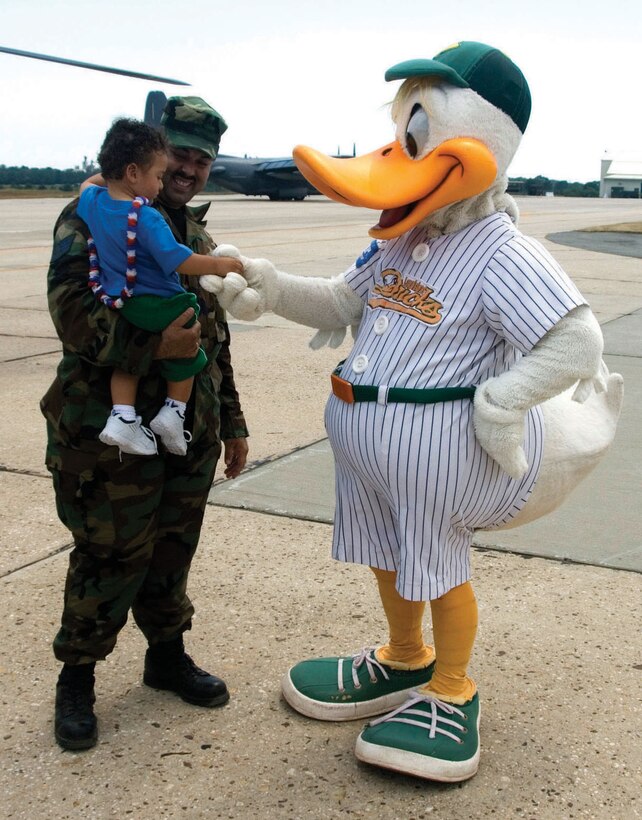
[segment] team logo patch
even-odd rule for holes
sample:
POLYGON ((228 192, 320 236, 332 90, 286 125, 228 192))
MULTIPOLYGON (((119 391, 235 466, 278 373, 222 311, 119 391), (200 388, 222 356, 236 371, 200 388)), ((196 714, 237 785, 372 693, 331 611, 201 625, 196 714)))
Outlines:
POLYGON ((379 307, 397 311, 411 316, 429 324, 438 324, 443 317, 439 314, 443 305, 431 297, 433 289, 421 282, 408 278, 404 278, 400 272, 391 268, 383 271, 382 276, 382 282, 374 285, 373 294, 367 302, 370 307, 379 307))
POLYGON ((379 249, 379 244, 377 240, 373 240, 369 247, 363 251, 356 261, 355 266, 358 268, 362 267, 367 262, 376 254, 379 249))

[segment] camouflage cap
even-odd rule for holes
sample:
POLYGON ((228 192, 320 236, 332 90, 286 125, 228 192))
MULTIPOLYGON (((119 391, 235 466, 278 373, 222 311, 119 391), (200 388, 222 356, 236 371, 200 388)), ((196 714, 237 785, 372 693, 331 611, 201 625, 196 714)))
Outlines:
POLYGON ((180 148, 192 148, 200 150, 213 159, 216 158, 221 136, 227 129, 227 124, 220 114, 199 97, 184 97, 176 96, 168 99, 161 120, 161 125, 170 144, 180 148))

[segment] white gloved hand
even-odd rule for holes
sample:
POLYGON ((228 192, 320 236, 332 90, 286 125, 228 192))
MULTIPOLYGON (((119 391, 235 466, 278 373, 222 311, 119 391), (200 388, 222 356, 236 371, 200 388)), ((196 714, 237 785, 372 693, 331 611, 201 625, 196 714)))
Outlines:
POLYGON ((333 349, 340 347, 346 337, 347 327, 343 327, 333 330, 320 330, 313 336, 309 342, 309 347, 313 350, 318 350, 326 346, 333 349))
POLYGON ((497 462, 504 471, 514 479, 521 479, 529 468, 523 448, 525 429, 525 412, 517 409, 507 410, 494 403, 490 398, 488 390, 498 379, 490 378, 476 389, 474 399, 474 421, 475 435, 483 449, 497 462))
POLYGON ((244 265, 244 272, 249 286, 259 294, 259 304, 262 312, 274 310, 280 293, 280 280, 286 279, 286 275, 280 273, 270 261, 265 259, 241 257, 244 265))
MULTIPOLYGON (((247 287, 247 283, 244 277, 237 275, 229 281, 226 289, 225 285, 225 280, 234 272, 230 272, 224 276, 214 275, 207 275, 201 276, 199 280, 202 287, 206 290, 215 294, 223 307, 227 309, 224 301, 228 303, 243 290, 247 287), (242 282, 237 281, 241 278, 242 282)), ((210 252, 210 256, 240 258, 240 253, 237 248, 231 245, 221 245, 210 252)))
POLYGON ((603 360, 600 362, 599 372, 593 377, 580 380, 572 396, 572 400, 579 403, 583 403, 594 393, 602 393, 607 391, 607 384, 610 374, 607 366, 603 360))
MULTIPOLYGON (((233 271, 228 273, 223 277, 215 275, 208 275, 200 277, 200 282, 203 288, 215 294, 220 305, 235 318, 250 321, 256 319, 264 312, 260 307, 261 301, 260 296, 256 291, 249 287, 247 278, 233 271)), ((241 256, 237 248, 231 245, 220 245, 210 254, 214 256, 239 258, 245 264, 245 258, 241 256)))

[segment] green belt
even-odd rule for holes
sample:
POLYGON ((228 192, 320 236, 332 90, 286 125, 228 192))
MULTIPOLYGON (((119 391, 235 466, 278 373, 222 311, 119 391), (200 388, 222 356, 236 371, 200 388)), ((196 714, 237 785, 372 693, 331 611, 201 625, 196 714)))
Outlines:
MULTIPOLYGON (((400 388, 390 387, 385 392, 385 403, 391 402, 398 403, 425 403, 429 404, 464 399, 472 399, 475 393, 475 387, 415 388, 400 388)), ((335 370, 331 377, 333 394, 347 403, 360 402, 379 401, 380 387, 371 385, 354 385, 339 376, 342 362, 335 370)))

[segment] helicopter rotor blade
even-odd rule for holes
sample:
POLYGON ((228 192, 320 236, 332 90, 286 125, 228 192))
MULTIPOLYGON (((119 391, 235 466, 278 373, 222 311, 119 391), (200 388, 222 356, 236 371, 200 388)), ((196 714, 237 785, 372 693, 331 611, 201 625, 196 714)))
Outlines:
POLYGON ((155 75, 110 67, 64 58, 47 55, 0 46, 0 52, 29 58, 47 61, 98 71, 164 83, 185 86, 190 86, 191 84, 186 82, 174 79, 160 77, 155 75))

